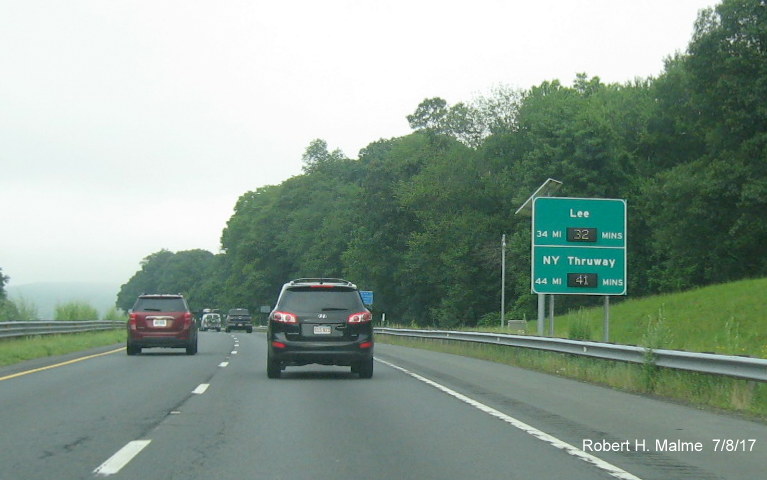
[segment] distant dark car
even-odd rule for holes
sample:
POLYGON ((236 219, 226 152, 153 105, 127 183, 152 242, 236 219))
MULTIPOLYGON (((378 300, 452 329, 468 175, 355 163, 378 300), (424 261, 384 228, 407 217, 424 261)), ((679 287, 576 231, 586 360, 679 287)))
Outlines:
POLYGON ((232 330, 244 330, 251 334, 253 330, 252 318, 248 310, 243 308, 230 309, 227 317, 225 331, 229 332, 232 330))
POLYGON ((182 295, 173 295, 159 294, 149 295, 145 294, 139 296, 130 312, 127 327, 127 355, 135 355, 141 353, 142 348, 164 347, 177 348, 185 348, 188 355, 197 354, 198 346, 197 325, 191 311, 182 295))
POLYGON ((284 367, 316 364, 350 366, 352 373, 357 373, 362 378, 371 378, 373 374, 373 350, 374 344, 371 312, 364 305, 357 287, 344 279, 326 279, 304 278, 291 281, 283 286, 274 309, 270 314, 267 333, 268 343, 267 374, 269 378, 279 378, 284 367))

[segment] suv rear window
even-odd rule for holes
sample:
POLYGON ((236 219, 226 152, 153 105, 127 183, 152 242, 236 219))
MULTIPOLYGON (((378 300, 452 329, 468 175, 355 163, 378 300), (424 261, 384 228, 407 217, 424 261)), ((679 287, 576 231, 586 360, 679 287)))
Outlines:
POLYGON ((182 298, 163 298, 143 297, 139 297, 136 302, 133 308, 133 311, 138 312, 183 312, 187 311, 186 305, 182 298))
POLYGON ((347 310, 356 311, 365 308, 357 291, 344 288, 325 288, 297 287, 286 290, 280 302, 280 308, 290 311, 301 312, 306 312, 334 310, 347 310))

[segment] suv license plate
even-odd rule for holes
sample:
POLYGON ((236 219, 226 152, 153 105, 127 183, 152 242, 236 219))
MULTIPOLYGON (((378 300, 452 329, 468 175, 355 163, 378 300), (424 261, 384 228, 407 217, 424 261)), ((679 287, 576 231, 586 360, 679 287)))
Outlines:
POLYGON ((153 322, 153 326, 156 327, 166 327, 167 325, 167 320, 163 319, 155 319, 153 322))
POLYGON ((331 333, 331 327, 326 325, 315 325, 313 330, 315 335, 330 335, 331 333))

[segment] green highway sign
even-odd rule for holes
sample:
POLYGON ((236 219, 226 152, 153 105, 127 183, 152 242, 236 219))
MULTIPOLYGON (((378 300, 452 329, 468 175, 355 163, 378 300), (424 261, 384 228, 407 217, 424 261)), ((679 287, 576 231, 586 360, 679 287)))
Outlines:
POLYGON ((626 240, 626 201, 619 199, 601 199, 538 197, 533 201, 531 286, 534 293, 545 294, 620 295, 625 295, 627 283, 626 240))

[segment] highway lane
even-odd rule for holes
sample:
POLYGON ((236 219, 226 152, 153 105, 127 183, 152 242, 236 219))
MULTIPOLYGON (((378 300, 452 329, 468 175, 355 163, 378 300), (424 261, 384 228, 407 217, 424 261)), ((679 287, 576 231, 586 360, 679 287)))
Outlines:
POLYGON ((213 474, 219 478, 320 479, 356 478, 377 479, 406 478, 433 479, 468 478, 556 478, 566 473, 569 479, 611 478, 584 462, 553 449, 544 463, 528 454, 539 447, 539 441, 455 400, 392 368, 380 364, 373 380, 360 380, 346 368, 313 366, 287 370, 281 380, 268 380, 265 375, 265 343, 262 335, 237 334, 242 347, 226 368, 217 373, 205 394, 191 399, 179 408, 180 413, 165 420, 145 436, 153 442, 113 478, 171 479, 206 478, 213 474), (509 445, 515 445, 521 452, 509 463, 509 445))
MULTIPOLYGON (((191 395, 193 389, 213 376, 219 363, 231 353, 232 337, 224 335, 201 342, 200 354, 186 357, 181 350, 147 350, 148 354, 133 358, 122 351, 63 366, 0 381, 0 423, 2 430, 0 437, 0 479, 91 478, 90 472, 125 442, 144 435, 191 395)), ((0 378, 10 374, 19 374, 19 367, 0 369, 0 378)), ((40 368, 40 361, 28 362, 32 368, 40 368)))
POLYGON ((86 479, 97 478, 134 479, 345 478, 573 478, 577 479, 626 478, 659 479, 760 478, 766 466, 767 427, 761 424, 515 368, 451 355, 377 344, 375 378, 361 381, 345 368, 314 366, 288 369, 281 380, 267 380, 265 373, 265 340, 263 334, 201 332, 200 353, 192 357, 175 350, 146 350, 147 354, 129 358, 124 351, 0 382, 0 425, 0 479, 86 479), (584 441, 618 444, 644 442, 649 451, 590 452, 596 459, 580 457, 562 444, 582 448, 584 441), (752 452, 712 452, 713 438, 756 438, 752 452), (705 443, 703 452, 656 452, 656 441, 679 439, 705 443), (140 440, 146 446, 115 473, 113 455, 140 440))

